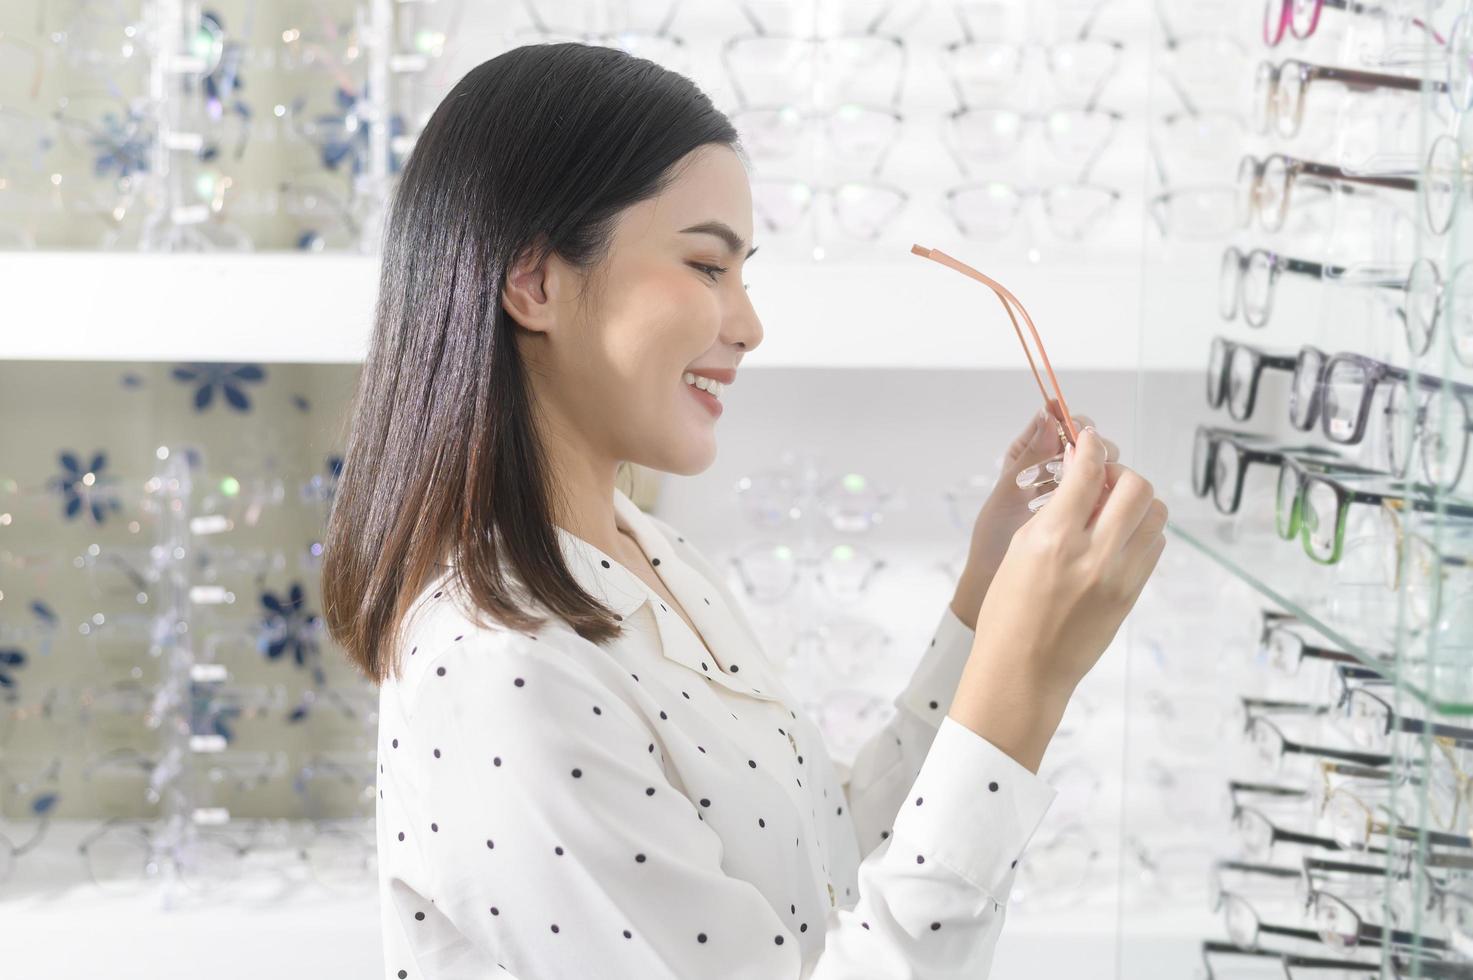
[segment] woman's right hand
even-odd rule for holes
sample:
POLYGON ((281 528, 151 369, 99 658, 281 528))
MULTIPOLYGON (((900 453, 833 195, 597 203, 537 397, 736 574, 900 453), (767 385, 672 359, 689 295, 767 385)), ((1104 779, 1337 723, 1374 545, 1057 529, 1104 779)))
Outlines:
POLYGON ((1167 510, 1147 480, 1123 465, 1107 462, 1104 444, 1094 429, 1086 427, 1067 455, 1059 484, 1047 504, 1017 530, 986 593, 978 615, 975 641, 948 714, 1035 771, 1075 688, 1107 648, 1156 565, 1164 547, 1167 510))

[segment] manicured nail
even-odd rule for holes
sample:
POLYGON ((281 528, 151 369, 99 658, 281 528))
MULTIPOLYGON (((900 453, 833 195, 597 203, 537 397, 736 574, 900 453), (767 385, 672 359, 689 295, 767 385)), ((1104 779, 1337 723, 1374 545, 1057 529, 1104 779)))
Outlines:
POLYGON ((1074 445, 1070 444, 1065 447, 1057 474, 1057 478, 1061 483, 1068 469, 1068 466, 1073 457, 1074 451, 1074 445))

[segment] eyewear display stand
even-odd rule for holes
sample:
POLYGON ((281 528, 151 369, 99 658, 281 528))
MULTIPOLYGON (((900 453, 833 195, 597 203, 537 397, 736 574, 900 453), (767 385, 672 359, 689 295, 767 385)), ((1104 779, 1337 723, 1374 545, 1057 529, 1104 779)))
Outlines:
MULTIPOLYGON (((1182 398, 1170 380, 1144 374, 1139 395, 1141 468, 1170 506, 1172 546, 1207 564, 1202 580, 1222 576, 1221 599, 1209 608, 1153 617, 1135 629, 1132 675, 1148 680, 1164 661, 1181 675, 1171 695, 1202 706, 1196 723, 1222 720, 1218 742, 1191 758, 1176 756, 1140 723, 1127 734, 1127 771, 1170 757, 1173 773, 1200 786, 1200 821, 1161 832, 1207 843, 1214 857, 1201 871, 1205 910, 1218 918, 1191 965, 1199 976, 1473 976, 1473 506, 1467 467, 1471 371, 1459 342, 1473 327, 1473 295, 1415 270, 1459 270, 1473 241, 1466 166, 1473 130, 1465 111, 1473 36, 1473 8, 1460 0, 1357 5, 1272 0, 1227 15, 1212 27, 1246 56, 1215 65, 1221 92, 1234 93, 1243 108, 1240 153, 1220 159, 1213 180, 1235 185, 1237 218, 1228 236, 1191 242, 1159 238, 1146 249, 1144 346, 1182 331, 1199 332, 1208 392, 1195 419, 1167 418, 1182 398), (1154 307, 1149 297, 1199 283, 1197 308, 1154 307), (1464 155, 1428 151, 1452 143, 1464 155)), ((1122 977, 1140 973, 1133 939, 1148 906, 1135 905, 1122 917, 1122 977)), ((1148 797, 1138 792, 1125 822, 1145 824, 1148 797)), ((1166 74, 1172 62, 1159 41, 1152 69, 1166 74)), ((1131 703, 1151 692, 1132 682, 1131 703)), ((1160 181, 1147 193, 1170 194, 1173 186, 1160 181)))

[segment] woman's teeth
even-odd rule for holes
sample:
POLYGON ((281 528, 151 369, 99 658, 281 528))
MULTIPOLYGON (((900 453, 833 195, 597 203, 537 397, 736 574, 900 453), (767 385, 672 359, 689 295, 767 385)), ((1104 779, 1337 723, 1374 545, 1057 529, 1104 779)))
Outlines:
POLYGON ((687 372, 683 376, 685 383, 696 386, 700 389, 708 392, 719 399, 725 388, 723 383, 687 372))

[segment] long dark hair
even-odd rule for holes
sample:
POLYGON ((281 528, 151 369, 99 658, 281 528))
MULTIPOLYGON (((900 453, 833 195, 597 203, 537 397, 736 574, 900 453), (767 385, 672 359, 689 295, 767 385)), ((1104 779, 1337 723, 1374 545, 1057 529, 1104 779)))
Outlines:
POLYGON ((375 685, 399 674, 399 631, 409 608, 447 550, 454 549, 457 580, 477 609, 508 628, 529 632, 546 621, 522 605, 539 605, 594 643, 606 643, 621 629, 607 608, 578 586, 564 561, 552 515, 563 499, 549 478, 527 375, 512 335, 516 325, 499 302, 508 269, 525 254, 539 262, 554 253, 591 278, 608 253, 619 211, 658 195, 677 175, 673 165, 704 144, 726 145, 745 157, 733 124, 688 77, 618 49, 569 42, 527 45, 504 52, 469 71, 437 106, 405 164, 389 205, 373 334, 356 392, 345 456, 326 531, 322 578, 324 616, 330 636, 375 685), (525 589, 516 593, 509 569, 525 589))

